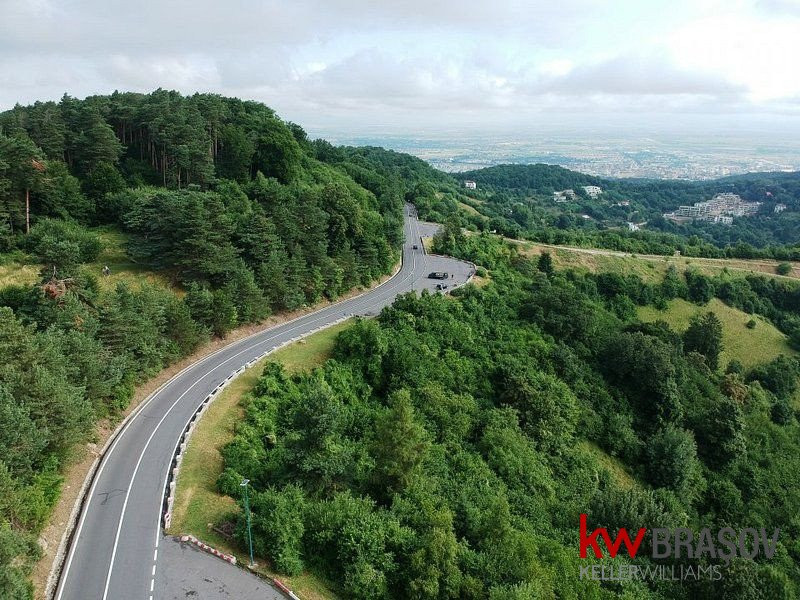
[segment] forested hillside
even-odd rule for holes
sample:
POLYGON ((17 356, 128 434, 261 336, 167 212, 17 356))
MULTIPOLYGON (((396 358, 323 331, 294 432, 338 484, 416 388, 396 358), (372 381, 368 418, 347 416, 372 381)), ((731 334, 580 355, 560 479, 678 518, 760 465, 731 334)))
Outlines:
POLYGON ((553 165, 531 165, 504 165, 458 174, 459 181, 470 179, 477 182, 478 188, 471 196, 481 203, 473 204, 487 219, 472 219, 477 224, 512 236, 550 243, 600 247, 641 253, 670 254, 676 249, 690 256, 795 259, 800 258, 800 173, 757 173, 706 181, 609 179, 591 176, 553 165), (664 219, 662 215, 680 206, 708 200, 723 191, 738 194, 743 200, 763 203, 757 215, 745 218, 735 218, 730 226, 699 221, 681 224, 664 219), (572 189, 575 195, 556 204, 553 193, 572 189), (603 192, 595 199, 589 196, 582 186, 599 186, 603 192), (640 231, 628 232, 627 221, 640 224, 640 231), (778 204, 785 205, 785 210, 775 214, 774 209, 778 204))
MULTIPOLYGON (((491 284, 454 291, 454 300, 436 295, 404 296, 375 320, 363 321, 339 335, 333 359, 312 373, 289 376, 276 364, 269 365, 245 407, 246 418, 223 453, 226 468, 217 485, 242 503, 239 482, 247 476, 255 490, 250 497, 255 550, 281 572, 295 574, 309 568, 333 580, 344 598, 471 598, 482 599, 597 598, 756 599, 796 597, 800 583, 797 513, 800 508, 800 430, 794 397, 800 365, 789 355, 747 370, 735 362, 719 364, 721 325, 712 312, 694 320, 684 332, 637 320, 636 305, 662 306, 678 296, 703 306, 715 295, 736 306, 767 316, 785 330, 797 326, 800 290, 794 282, 670 272, 662 282, 646 283, 635 276, 554 271, 548 257, 529 260, 494 235, 468 236, 451 227, 435 240, 435 250, 465 256, 490 270, 491 284), (774 559, 733 559, 721 580, 581 582, 578 566, 596 561, 578 559, 579 514, 588 512, 593 528, 686 527, 781 528, 780 539, 774 559)), ((246 545, 244 511, 240 512, 237 537, 246 545)), ((603 561, 653 565, 648 557, 603 561)))
POLYGON ((39 102, 0 114, 0 266, 10 265, 5 279, 13 282, 0 291, 0 457, 0 598, 27 598, 32 591, 25 577, 38 553, 36 538, 59 494, 62 468, 78 443, 91 438, 96 419, 116 415, 129 404, 135 385, 215 335, 223 335, 238 325, 257 322, 275 311, 295 309, 367 284, 390 272, 399 259, 403 201, 413 197, 422 161, 378 149, 336 148, 323 141, 310 141, 299 126, 281 121, 271 109, 258 103, 205 94, 191 96, 161 90, 148 94, 116 93, 79 100, 66 96, 59 102, 39 102), (123 245, 118 249, 137 270, 159 273, 152 283, 126 279, 112 270, 108 280, 121 276, 118 285, 109 285, 100 272, 106 241, 113 238, 123 245), (14 282, 14 272, 34 265, 42 271, 36 284, 14 282))
MULTIPOLYGON (((311 567, 337 583, 345 597, 521 598, 620 595, 647 597, 644 587, 613 586, 579 591, 574 584, 576 514, 587 509, 604 525, 730 525, 782 527, 784 541, 797 536, 797 359, 783 358, 748 370, 736 363, 719 365, 719 323, 706 316, 681 332, 637 321, 637 304, 663 308, 675 297, 703 305, 715 296, 733 307, 765 317, 800 349, 800 294, 788 281, 670 272, 659 285, 613 274, 555 273, 546 259, 535 264, 490 234, 464 236, 461 226, 533 239, 668 254, 796 257, 797 184, 795 175, 750 176, 728 182, 748 200, 770 190, 772 201, 789 204, 782 231, 768 217, 750 244, 705 229, 628 233, 597 224, 606 216, 619 220, 691 201, 711 191, 705 184, 603 181, 555 167, 501 168, 472 174, 480 189, 468 195, 455 179, 408 155, 376 148, 335 147, 282 120, 265 105, 207 94, 187 96, 159 89, 149 95, 126 93, 17 106, 0 117, 0 447, 0 598, 30 598, 28 574, 40 551, 36 539, 59 496, 64 468, 101 418, 118 419, 140 383, 210 339, 275 313, 335 297, 389 273, 399 258, 403 201, 414 201, 421 217, 448 223, 434 250, 472 260, 491 271, 491 285, 463 290, 453 302, 438 297, 404 298, 374 322, 361 322, 339 340, 335 359, 314 374, 290 378, 274 368, 263 379, 235 441, 226 451, 221 490, 235 493, 240 474, 253 479, 257 548, 286 573, 311 567), (567 212, 541 206, 555 188, 603 185, 611 200, 631 198, 631 213, 583 198, 567 212), (595 209, 596 224, 573 215, 595 209)), ((797 549, 786 541, 771 564, 737 562, 728 597, 750 580, 769 597, 792 596, 798 584, 797 549)), ((681 597, 673 587, 648 590, 652 597, 681 597)), ((713 595, 702 586, 685 592, 691 597, 713 595)))

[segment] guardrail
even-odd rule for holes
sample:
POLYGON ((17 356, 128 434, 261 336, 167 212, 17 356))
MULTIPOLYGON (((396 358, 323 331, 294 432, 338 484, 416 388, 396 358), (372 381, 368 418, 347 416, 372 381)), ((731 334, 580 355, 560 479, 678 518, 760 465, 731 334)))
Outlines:
POLYGON ((229 384, 239 375, 270 354, 283 347, 328 328, 352 318, 354 314, 348 314, 323 326, 317 327, 274 346, 232 372, 206 396, 189 419, 173 451, 172 460, 164 491, 162 524, 165 531, 170 529, 175 498, 175 489, 183 458, 184 453, 197 424, 210 405, 229 384))

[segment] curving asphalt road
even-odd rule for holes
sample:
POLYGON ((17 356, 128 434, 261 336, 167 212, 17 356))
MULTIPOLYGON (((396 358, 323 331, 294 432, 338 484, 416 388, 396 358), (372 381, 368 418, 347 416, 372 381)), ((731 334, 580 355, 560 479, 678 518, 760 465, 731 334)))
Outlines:
MULTIPOLYGON (((172 590, 163 589, 166 572, 178 554, 167 542, 161 528, 163 493, 175 446, 187 423, 205 397, 239 367, 286 341, 350 315, 375 315, 398 295, 412 290, 433 289, 438 281, 426 278, 430 271, 448 271, 451 275, 450 286, 466 283, 472 273, 472 265, 449 258, 426 255, 420 241, 421 230, 412 205, 405 207, 403 260, 401 269, 392 279, 364 294, 321 309, 231 344, 187 367, 146 400, 113 441, 100 464, 90 488, 64 562, 55 595, 56 600, 148 600, 177 597, 172 590)), ((213 594, 208 590, 202 597, 227 597, 227 593, 213 594)), ((265 590, 257 592, 254 597, 270 597, 265 590)), ((195 590, 186 594, 200 596, 195 590)))

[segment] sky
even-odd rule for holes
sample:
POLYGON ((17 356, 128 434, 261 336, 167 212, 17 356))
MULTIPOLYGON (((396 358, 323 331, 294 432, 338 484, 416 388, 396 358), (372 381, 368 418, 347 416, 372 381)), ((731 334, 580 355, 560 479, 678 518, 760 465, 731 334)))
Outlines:
POLYGON ((77 97, 127 90, 147 92, 159 87, 187 92, 208 91, 265 102, 285 118, 314 131, 347 133, 456 131, 471 129, 485 132, 543 127, 584 127, 595 123, 617 128, 692 128, 700 126, 760 130, 800 130, 800 0, 393 0, 266 0, 0 0, 0 109, 37 100, 58 99, 64 92, 77 97))

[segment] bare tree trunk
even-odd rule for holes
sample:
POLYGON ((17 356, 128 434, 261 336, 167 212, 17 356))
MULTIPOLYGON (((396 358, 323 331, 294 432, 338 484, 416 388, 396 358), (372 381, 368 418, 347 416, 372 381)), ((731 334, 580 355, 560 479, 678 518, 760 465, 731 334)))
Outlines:
POLYGON ((26 193, 26 234, 28 234, 30 230, 30 201, 29 188, 26 188, 25 195, 26 193))

